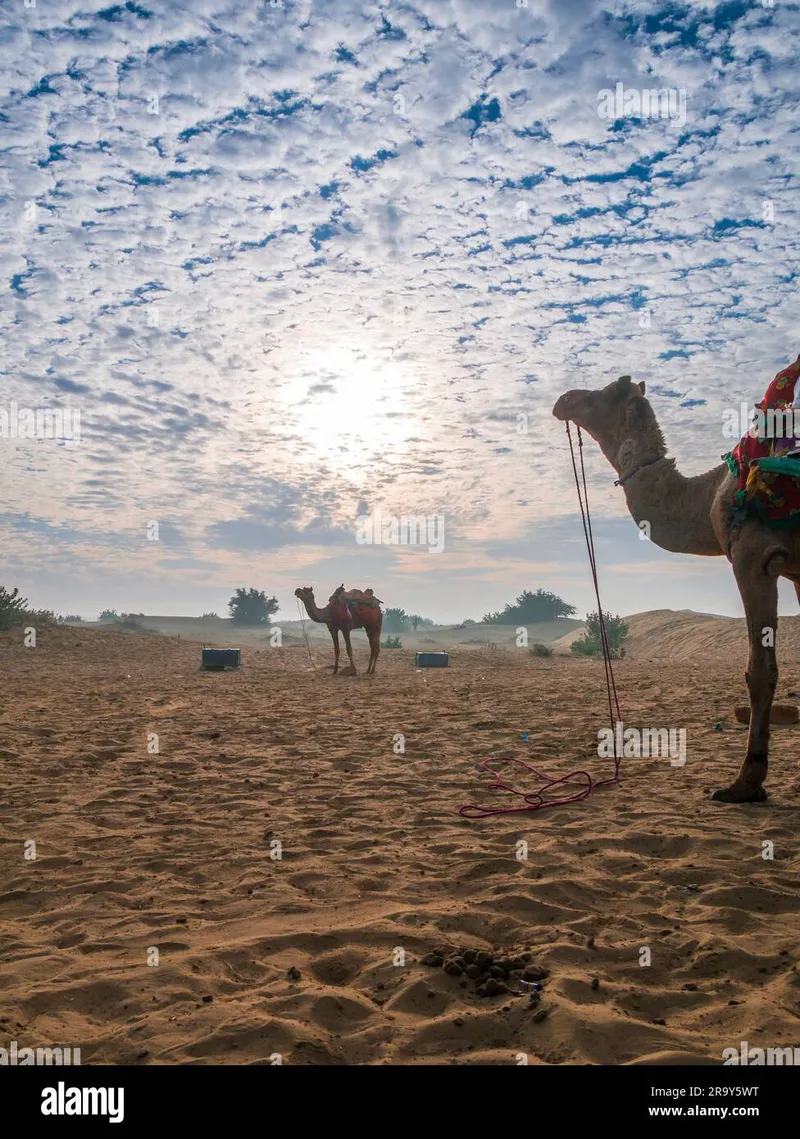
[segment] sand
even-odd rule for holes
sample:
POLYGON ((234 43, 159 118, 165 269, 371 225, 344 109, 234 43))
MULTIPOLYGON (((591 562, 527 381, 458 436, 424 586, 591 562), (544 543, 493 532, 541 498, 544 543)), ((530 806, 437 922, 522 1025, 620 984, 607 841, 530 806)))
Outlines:
MULTIPOLYGON (((731 781, 743 753, 745 730, 734 723, 733 706, 744 699, 744 644, 684 660, 624 660, 615 667, 626 723, 687 728, 688 762, 680 769, 661 759, 626 759, 619 786, 598 790, 585 802, 536 813, 466 821, 456 811, 466 802, 496 803, 475 765, 487 756, 527 756, 558 775, 580 766, 602 779, 611 765, 596 756, 596 731, 606 723, 602 665, 569 657, 538 659, 522 649, 455 649, 448 670, 415 671, 409 651, 382 652, 376 677, 330 677, 330 651, 314 648, 315 672, 305 647, 245 649, 240 672, 200 673, 198 644, 161 637, 57 628, 40 634, 38 648, 24 649, 18 632, 0 635, 0 1046, 80 1046, 83 1063, 253 1063, 334 1064, 517 1063, 520 1052, 532 1063, 718 1063, 726 1046, 800 1046, 797 823, 800 792, 796 727, 775 730, 769 802, 753 807, 710 804, 706 791, 731 781), (420 959, 438 944, 530 951, 549 972, 536 1015, 519 996, 485 999, 420 959), (159 754, 148 754, 148 733, 158 733, 159 754), (392 751, 397 732, 405 736, 405 755, 392 751), (37 859, 24 860, 25 843, 33 840, 37 859), (761 857, 766 841, 774 842, 774 860, 761 857), (527 860, 517 858, 519 840, 528 842, 527 860)), ((800 665, 783 666, 777 699, 791 702, 800 687, 800 665)), ((367 663, 363 634, 357 634, 357 660, 367 663)))

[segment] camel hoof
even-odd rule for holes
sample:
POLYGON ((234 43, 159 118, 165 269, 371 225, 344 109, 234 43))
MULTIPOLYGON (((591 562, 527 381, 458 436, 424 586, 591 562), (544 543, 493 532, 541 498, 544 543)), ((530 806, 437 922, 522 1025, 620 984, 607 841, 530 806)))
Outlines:
POLYGON ((730 803, 763 802, 768 799, 768 793, 763 787, 755 788, 735 783, 728 788, 715 791, 710 798, 715 801, 730 803))

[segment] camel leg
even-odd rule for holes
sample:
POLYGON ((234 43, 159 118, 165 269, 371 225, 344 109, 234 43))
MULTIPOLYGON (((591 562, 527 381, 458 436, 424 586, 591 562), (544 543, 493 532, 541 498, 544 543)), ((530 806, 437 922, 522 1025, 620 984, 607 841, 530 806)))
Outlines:
POLYGON ((353 674, 356 675, 357 671, 354 660, 350 639, 350 630, 343 627, 342 633, 345 643, 346 650, 349 658, 353 674))
POLYGON ((732 556, 733 569, 744 605, 748 628, 749 656, 746 680, 750 697, 750 721, 745 759, 735 781, 730 787, 716 791, 712 798, 724 802, 761 802, 768 797, 762 785, 767 775, 771 709, 778 678, 775 642, 777 630, 778 589, 777 581, 786 551, 773 545, 771 549, 758 551, 753 549, 752 543, 741 543, 745 548, 732 556))
POLYGON ((374 674, 380 649, 380 633, 368 632, 368 637, 370 648, 370 657, 367 674, 374 674))
POLYGON ((328 628, 333 641, 334 649, 334 664, 332 672, 334 676, 338 671, 340 652, 338 630, 333 626, 329 624, 328 628))

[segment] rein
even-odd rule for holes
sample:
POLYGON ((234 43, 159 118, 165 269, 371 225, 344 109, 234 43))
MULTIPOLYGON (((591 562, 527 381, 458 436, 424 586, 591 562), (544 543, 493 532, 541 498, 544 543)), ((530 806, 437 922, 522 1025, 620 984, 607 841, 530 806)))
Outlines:
POLYGON ((583 456, 583 442, 581 432, 577 429, 580 464, 580 477, 578 471, 569 422, 565 422, 569 442, 574 476, 597 603, 607 689, 609 718, 614 746, 614 776, 595 782, 587 771, 577 770, 558 778, 549 778, 523 759, 515 759, 545 784, 539 791, 525 793, 505 782, 501 773, 489 765, 490 760, 485 760, 477 767, 493 774, 494 780, 486 789, 494 792, 503 791, 522 797, 525 806, 487 808, 477 804, 462 805, 458 813, 463 817, 472 819, 501 814, 525 812, 582 801, 597 787, 615 784, 619 781, 621 755, 617 753, 617 734, 614 726, 622 720, 614 677, 611 655, 600 597, 583 456), (545 799, 544 794, 552 788, 576 783, 583 784, 574 794, 554 799, 545 799))
MULTIPOLYGON (((646 467, 661 461, 662 456, 641 463, 628 473, 615 481, 613 486, 621 486, 639 471, 646 467)), ((582 442, 580 428, 577 428, 578 434, 579 446, 582 447, 582 442)), ((569 436, 569 422, 566 423, 568 436, 569 436)), ((570 435, 570 447, 572 445, 570 435)))
POLYGON ((318 672, 311 650, 310 644, 305 629, 305 617, 298 597, 297 602, 297 606, 301 621, 301 626, 309 657, 314 673, 317 674, 318 672))

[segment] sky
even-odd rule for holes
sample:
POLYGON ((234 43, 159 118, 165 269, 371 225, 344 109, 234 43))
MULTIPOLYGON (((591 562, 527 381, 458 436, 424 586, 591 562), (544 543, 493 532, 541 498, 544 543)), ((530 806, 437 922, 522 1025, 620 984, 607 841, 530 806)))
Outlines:
MULTIPOLYGON (((19 587, 34 605, 93 619, 104 608, 153 614, 224 613, 236 586, 277 595, 284 619, 297 617, 294 588, 311 584, 323 602, 338 584, 373 589, 386 603, 448 623, 494 611, 526 589, 552 589, 583 613, 595 607, 564 429, 550 411, 564 389, 600 387, 624 373, 642 381, 681 471, 693 475, 714 466, 734 441, 723 436, 724 411, 760 399, 771 377, 798 355, 798 4, 485 0, 205 2, 5 0, 0 5, 0 390, 0 584, 19 587), (428 517, 427 542, 397 543, 391 518, 428 517), (60 439, 24 426, 45 410, 63 415, 60 439), (640 93, 669 92, 654 109, 640 93)), ((586 452, 603 608, 624 614, 658 607, 742 614, 728 561, 667 554, 640 539, 610 467, 590 440, 586 452)), ((782 586, 782 612, 796 612, 795 594, 782 586)))

